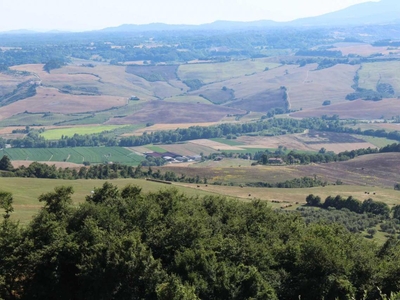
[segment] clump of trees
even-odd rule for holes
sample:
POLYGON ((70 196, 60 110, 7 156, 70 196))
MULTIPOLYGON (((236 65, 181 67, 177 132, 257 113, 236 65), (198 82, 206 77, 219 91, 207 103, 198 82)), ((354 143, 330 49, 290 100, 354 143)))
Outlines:
POLYGON ((344 198, 339 195, 335 197, 329 195, 322 204, 321 197, 310 194, 306 199, 307 205, 311 206, 320 207, 326 209, 330 208, 341 209, 347 209, 352 212, 363 214, 379 215, 385 218, 389 218, 390 213, 390 209, 388 205, 383 202, 375 201, 370 198, 362 202, 350 196, 348 198, 344 198))
POLYGON ((0 204, 7 211, 0 224, 0 297, 4 299, 299 299, 379 299, 381 294, 389 294, 400 290, 397 274, 400 270, 400 241, 391 238, 381 247, 367 241, 337 224, 307 223, 296 214, 275 212, 263 202, 255 201, 248 203, 210 196, 192 198, 173 189, 143 194, 140 187, 132 185, 119 189, 106 181, 103 186, 94 190, 80 206, 72 206, 71 196, 73 192, 72 187, 60 187, 39 197, 44 206, 28 225, 21 227, 8 216, 12 211, 12 194, 0 193, 0 204))

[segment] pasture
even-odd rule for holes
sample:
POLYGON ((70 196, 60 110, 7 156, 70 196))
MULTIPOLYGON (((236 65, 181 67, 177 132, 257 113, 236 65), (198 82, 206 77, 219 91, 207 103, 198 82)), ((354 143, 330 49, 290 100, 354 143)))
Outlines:
POLYGON ((125 126, 112 125, 104 126, 106 125, 103 125, 99 126, 91 126, 77 127, 63 128, 46 130, 46 131, 40 134, 40 136, 41 136, 48 140, 56 140, 61 139, 62 136, 67 137, 71 137, 75 134, 83 135, 90 134, 95 134, 104 132, 109 131, 113 131, 120 128, 124 128, 125 126))
POLYGON ((12 160, 16 160, 20 161, 24 160, 29 161, 36 161, 49 163, 54 162, 69 162, 78 164, 82 164, 83 162, 98 163, 111 162, 132 165, 138 165, 144 158, 122 147, 77 147, 75 148, 13 148, 0 150, 0 155, 7 155, 12 160))
POLYGON ((266 59, 249 59, 245 60, 242 60, 219 63, 208 63, 190 64, 180 65, 178 71, 178 77, 182 80, 198 79, 206 83, 218 82, 237 77, 247 76, 255 73, 262 72, 267 68, 272 69, 281 65, 279 64, 270 62, 266 59))
MULTIPOLYGON (((19 220, 23 224, 28 223, 35 214, 39 211, 43 204, 38 201, 38 198, 41 194, 54 191, 54 188, 58 186, 72 186, 74 190, 72 197, 75 206, 84 201, 85 197, 89 195, 94 188, 100 188, 106 180, 70 180, 48 179, 22 178, 4 178, 0 177, 0 191, 12 192, 14 201, 13 206, 15 210, 12 214, 12 219, 19 220)), ((153 192, 170 187, 166 185, 158 183, 146 181, 141 179, 116 179, 109 182, 121 188, 130 184, 138 185, 142 188, 143 192, 153 192)), ((200 191, 189 187, 172 185, 181 192, 193 196, 210 195, 214 192, 200 191)))
POLYGON ((291 109, 303 109, 321 107, 324 100, 331 100, 332 103, 337 103, 346 102, 345 96, 354 91, 351 87, 353 83, 353 79, 359 66, 343 65, 339 65, 329 68, 320 70, 316 70, 317 64, 310 64, 303 67, 295 65, 287 65, 278 67, 265 72, 257 73, 253 75, 235 78, 207 85, 189 94, 201 95, 207 90, 214 90, 219 91, 224 87, 234 90, 235 98, 244 100, 248 99, 252 101, 261 97, 268 103, 268 101, 276 101, 276 99, 269 99, 269 94, 276 94, 276 90, 281 86, 285 86, 288 91, 289 100, 291 109))
POLYGON ((398 71, 400 67, 400 61, 390 61, 386 62, 382 62, 366 63, 362 64, 362 69, 358 72, 359 76, 359 87, 368 89, 376 90, 377 83, 384 83, 391 84, 395 92, 396 97, 400 95, 400 76, 398 71))
MULTIPOLYGON (((297 202, 300 204, 305 204, 306 197, 310 194, 318 195, 324 200, 326 197, 340 195, 344 197, 352 196, 357 199, 362 201, 372 197, 374 200, 384 202, 391 206, 400 204, 400 200, 398 196, 399 192, 392 189, 388 189, 375 187, 356 186, 352 185, 333 186, 333 185, 324 187, 293 189, 267 188, 262 188, 222 186, 208 185, 207 187, 204 185, 200 185, 199 190, 217 193, 231 197, 236 197, 240 199, 247 200, 259 199, 267 201, 280 201, 284 206, 284 203, 295 204, 297 202), (370 194, 364 194, 367 190, 370 194)), ((187 187, 196 187, 195 185, 185 184, 178 184, 187 187)))
POLYGON ((356 137, 364 140, 367 142, 372 144, 376 147, 381 148, 388 145, 395 143, 397 143, 397 141, 388 139, 386 138, 374 137, 362 135, 353 135, 356 137))

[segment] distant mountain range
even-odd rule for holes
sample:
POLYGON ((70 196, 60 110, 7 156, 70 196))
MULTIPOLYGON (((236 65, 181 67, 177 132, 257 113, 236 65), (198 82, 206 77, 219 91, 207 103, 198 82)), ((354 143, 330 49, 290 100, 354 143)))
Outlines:
MULTIPOLYGON (((157 31, 192 30, 241 30, 265 28, 300 26, 304 27, 331 26, 360 25, 387 24, 400 23, 400 0, 382 0, 379 2, 368 2, 357 4, 341 10, 334 12, 318 16, 299 19, 287 22, 278 22, 270 20, 264 20, 248 22, 224 21, 216 21, 212 23, 199 25, 175 25, 160 23, 155 23, 142 25, 126 24, 115 27, 111 27, 100 30, 97 32, 134 32, 157 31)), ((29 33, 33 33, 33 31, 25 30, 15 30, 6 33, 14 34, 29 33)))
POLYGON ((133 25, 127 24, 116 27, 105 28, 101 31, 108 32, 152 31, 183 30, 234 30, 258 28, 279 27, 302 26, 333 26, 354 25, 381 24, 400 23, 400 0, 382 0, 379 2, 368 2, 357 4, 341 10, 334 12, 318 16, 299 19, 287 22, 277 22, 269 20, 265 20, 249 22, 221 21, 217 21, 209 24, 195 25, 172 25, 160 23, 156 23, 143 25, 133 25))

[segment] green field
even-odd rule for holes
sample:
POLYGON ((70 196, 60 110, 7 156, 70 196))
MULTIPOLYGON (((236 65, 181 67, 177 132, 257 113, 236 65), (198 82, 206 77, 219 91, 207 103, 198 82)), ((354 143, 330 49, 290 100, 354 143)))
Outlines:
POLYGON ((353 135, 354 137, 359 138, 374 145, 379 148, 395 143, 397 143, 397 141, 388 139, 386 138, 374 137, 362 135, 353 135))
POLYGON ((392 85, 394 89, 396 96, 400 96, 400 75, 398 71, 400 67, 400 61, 391 61, 389 62, 382 62, 366 63, 362 65, 362 68, 359 72, 359 87, 369 89, 376 90, 377 83, 387 83, 392 85))
POLYGON ((231 146, 241 146, 245 144, 242 143, 232 139, 216 138, 211 138, 210 140, 224 144, 231 146))
POLYGON ((151 145, 147 146, 143 146, 150 150, 154 152, 163 153, 168 152, 168 151, 158 146, 151 145))
POLYGON ((18 148, 5 149, 0 151, 0 156, 7 155, 12 160, 42 161, 49 162, 68 162, 81 164, 85 161, 92 163, 100 163, 109 162, 120 163, 130 165, 138 165, 144 158, 122 147, 76 147, 74 148, 32 148, 28 149, 18 148))
POLYGON ((206 83, 216 82, 238 77, 248 75, 255 73, 264 71, 267 68, 272 69, 280 66, 280 64, 267 62, 266 59, 258 59, 252 60, 248 59, 248 60, 233 61, 221 63, 212 63, 190 64, 181 65, 178 70, 178 77, 182 80, 198 79, 206 83))
POLYGON ((39 134, 47 140, 57 140, 62 138, 62 136, 67 137, 71 137, 75 134, 83 135, 88 134, 94 134, 101 133, 107 131, 112 131, 116 129, 124 127, 125 126, 115 125, 103 125, 99 126, 90 126, 78 127, 64 128, 47 130, 41 134, 39 134))
MULTIPOLYGON (((13 206, 15 210, 11 217, 20 220, 22 224, 27 223, 38 210, 43 206, 37 199, 41 194, 53 191, 56 186, 72 186, 75 192, 72 197, 74 204, 77 204, 83 202, 86 196, 96 187, 100 187, 106 180, 71 180, 24 178, 0 178, 1 191, 11 192, 13 194, 14 202, 13 206)), ((139 185, 144 192, 149 192, 156 191, 172 186, 163 184, 136 179, 116 179, 109 182, 116 185, 120 188, 130 184, 139 185)), ((173 185, 181 191, 191 196, 214 194, 211 192, 201 191, 194 188, 173 185)))

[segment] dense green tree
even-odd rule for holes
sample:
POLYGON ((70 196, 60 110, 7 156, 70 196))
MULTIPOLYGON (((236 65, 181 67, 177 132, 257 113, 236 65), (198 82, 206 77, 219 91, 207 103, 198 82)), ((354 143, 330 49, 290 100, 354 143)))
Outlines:
POLYGON ((0 160, 0 170, 9 171, 10 171, 14 168, 13 167, 9 158, 7 155, 4 155, 0 160))

